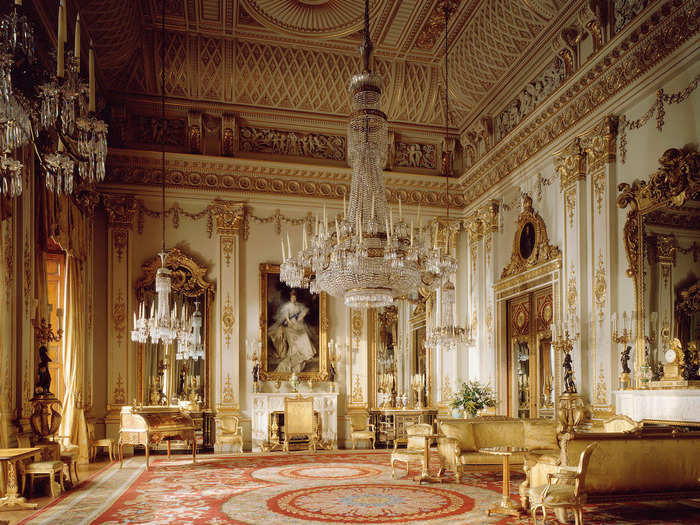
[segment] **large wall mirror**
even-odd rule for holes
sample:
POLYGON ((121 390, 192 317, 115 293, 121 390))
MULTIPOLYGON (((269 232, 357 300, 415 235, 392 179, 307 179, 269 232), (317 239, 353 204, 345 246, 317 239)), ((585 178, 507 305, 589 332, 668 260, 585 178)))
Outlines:
POLYGON ((419 395, 424 407, 429 405, 430 393, 430 356, 425 347, 427 313, 431 304, 432 297, 427 292, 397 301, 394 305, 370 311, 370 354, 371 374, 370 397, 371 405, 376 408, 413 408, 417 406, 419 395))
MULTIPOLYGON (((181 330, 200 333, 190 340, 201 340, 201 349, 184 343, 185 337, 180 337, 170 345, 148 342, 139 345, 137 364, 137 382, 138 402, 147 405, 163 405, 182 406, 190 409, 209 408, 211 404, 211 371, 212 367, 210 347, 211 337, 211 317, 215 286, 205 279, 208 268, 199 264, 190 256, 175 248, 167 253, 165 264, 172 273, 171 306, 180 314, 180 318, 189 320, 201 316, 201 329, 198 322, 188 323, 181 330)), ((149 316, 155 297, 155 278, 157 269, 161 266, 160 257, 155 257, 142 265, 142 275, 136 284, 136 297, 149 316)))
POLYGON ((634 279, 635 287, 636 318, 635 386, 640 387, 663 388, 700 387, 698 372, 698 343, 700 339, 700 189, 700 155, 695 151, 668 149, 659 160, 661 168, 651 175, 649 181, 636 181, 632 184, 621 184, 618 205, 622 208, 629 207, 624 232, 625 245, 629 264, 628 275, 634 279))

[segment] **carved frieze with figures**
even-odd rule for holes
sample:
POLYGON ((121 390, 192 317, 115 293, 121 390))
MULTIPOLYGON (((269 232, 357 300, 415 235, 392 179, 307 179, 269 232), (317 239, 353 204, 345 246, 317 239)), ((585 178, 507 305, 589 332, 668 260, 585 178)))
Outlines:
POLYGON ((165 145, 183 147, 185 143, 185 139, 186 123, 184 119, 176 119, 170 118, 165 120, 155 116, 135 115, 131 120, 131 126, 132 130, 129 142, 138 145, 159 145, 165 140, 165 145))
POLYGON ((241 127, 239 131, 239 147, 241 152, 268 153, 287 156, 306 157, 338 161, 345 161, 347 145, 345 136, 313 133, 306 133, 263 128, 251 127, 241 127))
POLYGON ((528 115, 562 84, 566 76, 566 67, 564 61, 561 57, 555 57, 549 65, 533 80, 526 85, 521 91, 495 119, 495 135, 496 141, 500 140, 508 133, 523 119, 528 115))
POLYGON ((437 169, 436 157, 437 157, 435 144, 425 144, 396 142, 396 151, 395 166, 400 167, 416 168, 433 169, 437 169))

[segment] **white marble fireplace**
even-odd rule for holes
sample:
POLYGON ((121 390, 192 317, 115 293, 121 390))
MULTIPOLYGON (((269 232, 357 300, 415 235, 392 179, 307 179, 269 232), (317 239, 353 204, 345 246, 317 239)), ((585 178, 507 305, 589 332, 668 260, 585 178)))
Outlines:
POLYGON ((689 422, 700 423, 700 389, 653 390, 626 390, 614 392, 616 413, 625 415, 636 421, 645 420, 679 422, 689 422))
MULTIPOLYGON (((261 451, 261 444, 268 440, 268 427, 271 413, 277 411, 284 411, 284 397, 295 397, 299 394, 288 392, 278 393, 257 393, 251 394, 252 404, 252 450, 257 452, 261 451)), ((302 397, 314 397, 314 410, 320 415, 322 431, 322 439, 331 442, 337 449, 337 424, 338 412, 337 407, 338 393, 303 392, 302 397)))

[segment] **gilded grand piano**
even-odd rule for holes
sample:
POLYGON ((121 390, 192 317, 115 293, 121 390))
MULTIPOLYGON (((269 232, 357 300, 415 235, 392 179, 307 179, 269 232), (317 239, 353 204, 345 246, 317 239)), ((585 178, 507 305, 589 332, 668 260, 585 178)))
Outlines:
POLYGON ((120 469, 123 462, 123 445, 141 445, 145 447, 146 467, 149 468, 149 450, 151 445, 156 445, 165 440, 167 444, 168 459, 170 456, 172 439, 191 443, 193 462, 196 462, 196 450, 197 446, 194 423, 190 416, 177 407, 144 406, 140 407, 134 406, 124 406, 121 411, 121 418, 119 444, 120 469))

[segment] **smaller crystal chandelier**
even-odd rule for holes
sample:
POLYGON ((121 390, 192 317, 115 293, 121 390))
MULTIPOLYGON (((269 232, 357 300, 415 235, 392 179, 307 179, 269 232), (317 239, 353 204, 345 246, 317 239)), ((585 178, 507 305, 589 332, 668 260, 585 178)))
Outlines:
POLYGON ((443 155, 442 166, 446 182, 446 212, 447 220, 445 226, 445 247, 444 252, 438 244, 439 222, 435 222, 433 247, 427 258, 427 264, 429 271, 441 276, 438 290, 439 300, 435 325, 431 330, 426 342, 426 348, 433 350, 457 351, 458 347, 468 342, 467 330, 455 324, 454 311, 456 300, 456 292, 452 277, 456 272, 458 267, 456 257, 451 255, 450 246, 451 235, 449 217, 449 190, 450 156, 448 143, 449 137, 449 102, 448 79, 448 26, 450 10, 446 2, 443 7, 445 18, 445 148, 443 155))
MULTIPOLYGON (((156 271, 155 288, 157 299, 152 302, 150 312, 146 312, 146 308, 144 303, 139 304, 138 315, 134 314, 134 328, 131 333, 132 341, 144 343, 149 339, 155 344, 161 342, 167 346, 177 340, 187 322, 184 318, 179 318, 177 314, 177 308, 174 304, 170 310, 170 299, 172 283, 171 272, 166 265, 166 212, 165 208, 166 174, 165 141, 163 137, 161 144, 162 148, 162 170, 161 174, 162 200, 161 216, 162 220, 162 249, 159 253, 161 260, 161 267, 156 271), (150 317, 146 316, 150 313, 150 317)), ((161 46, 161 118, 165 122, 165 46, 161 46)), ((165 30, 165 2, 163 2, 162 13, 162 25, 161 29, 164 42, 165 30)), ((199 315, 201 328, 201 312, 199 315)))
POLYGON ((187 360, 191 359, 195 360, 204 359, 204 348, 201 335, 202 321, 202 314, 199 308, 199 301, 195 301, 195 311, 189 319, 187 317, 184 303, 181 320, 184 320, 181 330, 178 331, 176 360, 187 360))

